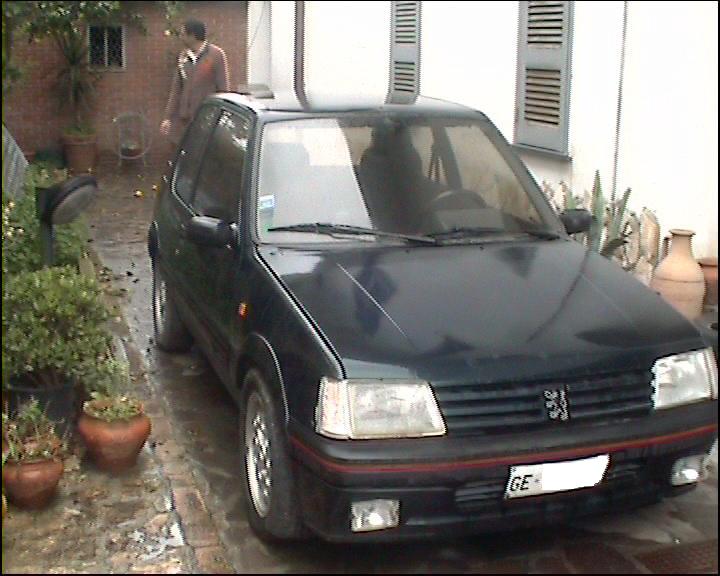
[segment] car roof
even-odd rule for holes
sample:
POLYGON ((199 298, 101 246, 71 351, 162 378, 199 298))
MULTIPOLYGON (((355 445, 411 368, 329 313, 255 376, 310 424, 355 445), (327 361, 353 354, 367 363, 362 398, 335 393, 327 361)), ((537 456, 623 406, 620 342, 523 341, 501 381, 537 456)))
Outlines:
POLYGON ((308 97, 307 105, 303 106, 293 92, 284 92, 276 94, 268 93, 266 98, 235 92, 216 93, 212 98, 249 108, 259 116, 283 113, 295 116, 350 112, 391 112, 395 114, 458 115, 465 116, 479 114, 476 110, 459 104, 439 99, 427 97, 418 97, 415 102, 406 104, 389 104, 385 102, 384 97, 341 95, 312 95, 308 97))

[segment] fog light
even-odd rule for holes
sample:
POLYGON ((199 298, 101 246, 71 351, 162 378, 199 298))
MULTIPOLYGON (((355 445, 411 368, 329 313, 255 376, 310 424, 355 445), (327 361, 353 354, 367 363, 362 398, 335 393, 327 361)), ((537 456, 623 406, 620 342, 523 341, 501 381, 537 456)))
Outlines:
POLYGON ((690 484, 697 482, 705 477, 708 456, 703 454, 686 457, 677 460, 673 466, 671 477, 671 484, 675 486, 690 484))
POLYGON ((395 527, 399 524, 399 500, 378 500, 355 502, 351 504, 351 528, 353 532, 359 532, 379 530, 395 527))

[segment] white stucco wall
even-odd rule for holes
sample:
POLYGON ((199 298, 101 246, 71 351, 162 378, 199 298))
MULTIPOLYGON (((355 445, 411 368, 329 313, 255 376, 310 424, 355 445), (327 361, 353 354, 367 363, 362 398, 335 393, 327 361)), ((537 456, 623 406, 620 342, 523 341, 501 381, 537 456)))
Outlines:
POLYGON ((480 110, 488 115, 508 140, 513 137, 514 96, 515 92, 518 18, 518 5, 514 2, 471 2, 447 1, 423 1, 422 6, 421 39, 421 75, 420 90, 423 95, 456 101, 480 110))
POLYGON ((595 171, 599 169, 604 192, 609 197, 612 178, 621 47, 623 2, 619 1, 575 2, 571 65, 569 144, 569 155, 572 162, 556 160, 530 153, 521 153, 522 157, 539 182, 546 180, 556 187, 561 180, 567 183, 577 196, 592 188, 595 171))
MULTIPOLYGON (((646 206, 656 211, 664 234, 673 226, 696 229, 695 256, 717 255, 717 151, 717 4, 712 2, 633 2, 629 4, 617 185, 618 195, 631 186, 630 208, 638 213, 646 206)), ((513 137, 516 71, 518 6, 515 2, 474 2, 424 1, 423 6, 421 61, 421 93, 457 101, 484 111, 511 142, 513 137)), ((591 188, 596 169, 600 171, 605 197, 611 196, 622 39, 623 1, 575 2, 572 57, 569 150, 570 162, 526 152, 519 153, 539 183, 545 180, 555 185, 564 180, 578 196, 591 188)))
MULTIPOLYGON (((630 1, 629 8, 617 193, 632 187, 630 208, 638 212, 646 206, 656 211, 664 233, 673 226, 696 229, 695 255, 717 255, 717 4, 713 2, 666 3, 630 1)), ((511 142, 514 127, 518 12, 518 2, 471 2, 427 0, 422 3, 420 93, 459 102, 484 111, 511 142)), ((591 187, 595 171, 599 169, 606 197, 611 193, 622 32, 623 1, 576 1, 573 36, 569 143, 571 162, 523 152, 521 156, 538 182, 567 182, 578 196, 591 187)), ((390 2, 330 2, 310 1, 306 3, 306 87, 309 95, 332 92, 348 95, 386 94, 389 74, 390 2)), ((265 61, 254 46, 250 56, 250 81, 269 72, 274 90, 292 89, 294 16, 294 2, 272 2, 272 23, 269 27, 271 54, 265 61)), ((250 38, 263 2, 250 2, 250 38)))
POLYGON ((327 94, 364 97, 373 96, 382 101, 387 94, 389 78, 390 22, 391 7, 389 2, 368 2, 306 1, 305 60, 306 90, 309 96, 327 94))
MULTIPOLYGON (((421 76, 421 92, 425 95, 450 99, 481 110, 489 116, 509 141, 513 142, 519 7, 516 2, 469 2, 425 1, 423 5, 421 76)), ((545 180, 556 186, 562 179, 580 193, 591 186, 595 170, 599 169, 608 187, 611 179, 620 55, 620 42, 622 19, 622 2, 576 2, 571 78, 570 133, 569 137, 571 162, 531 153, 520 154, 539 183, 545 180)))
POLYGON ((256 83, 270 85, 272 81, 272 71, 271 67, 272 57, 271 35, 272 7, 272 1, 250 1, 248 8, 248 83, 256 83))
MULTIPOLYGON (((389 2, 344 2, 306 1, 305 6, 305 88, 310 98, 327 94, 361 97, 374 94, 380 103, 387 95, 389 75, 390 16, 391 7, 389 2)), ((253 43, 248 53, 250 83, 267 83, 277 93, 293 89, 295 1, 276 1, 270 2, 250 1, 248 42, 253 43)))
POLYGON ((717 255, 718 188, 718 6, 715 2, 651 3, 631 2, 629 6, 625 90, 620 156, 620 185, 633 187, 633 205, 637 207, 648 206, 656 211, 664 232, 671 228, 689 228, 698 232, 693 242, 695 256, 717 255))
POLYGON ((291 1, 266 1, 249 1, 248 16, 248 83, 268 84, 275 92, 289 91, 293 88, 295 11, 295 3, 291 1))

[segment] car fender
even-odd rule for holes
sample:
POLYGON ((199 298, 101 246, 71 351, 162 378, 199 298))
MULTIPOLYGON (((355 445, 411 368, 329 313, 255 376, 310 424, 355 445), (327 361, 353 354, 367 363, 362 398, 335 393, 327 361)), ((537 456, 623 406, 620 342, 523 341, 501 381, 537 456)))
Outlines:
POLYGON ((251 332, 233 362, 233 371, 231 375, 231 381, 235 383, 234 395, 239 399, 245 373, 252 367, 259 369, 268 384, 281 400, 284 420, 287 425, 289 418, 288 404, 282 372, 278 358, 269 341, 262 335, 256 332, 251 332))

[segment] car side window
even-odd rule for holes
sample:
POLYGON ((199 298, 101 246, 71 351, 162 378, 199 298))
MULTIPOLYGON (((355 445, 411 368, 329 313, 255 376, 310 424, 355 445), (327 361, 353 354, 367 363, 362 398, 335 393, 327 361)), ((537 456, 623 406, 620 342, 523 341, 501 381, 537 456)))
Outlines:
POLYGON ((226 111, 222 114, 208 146, 198 179, 192 205, 197 214, 218 218, 227 222, 236 222, 238 218, 242 177, 247 146, 249 122, 241 116, 226 111))
POLYGON ((177 157, 175 169, 173 173, 173 188, 176 194, 185 202, 189 204, 192 198, 193 186, 201 163, 203 150, 208 137, 216 123, 219 111, 216 106, 208 105, 201 108, 184 137, 177 157))

